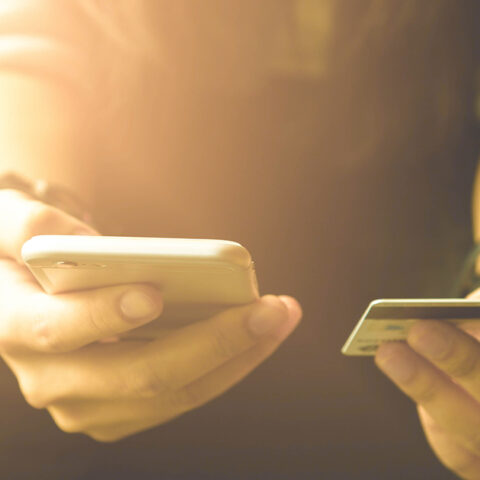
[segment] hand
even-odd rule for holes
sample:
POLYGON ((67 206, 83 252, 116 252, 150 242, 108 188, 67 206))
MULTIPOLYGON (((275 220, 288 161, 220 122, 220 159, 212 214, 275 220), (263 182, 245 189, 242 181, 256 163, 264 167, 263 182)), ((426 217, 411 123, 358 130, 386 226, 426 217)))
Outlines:
POLYGON ((35 408, 47 408, 60 429, 69 432, 83 432, 100 441, 112 441, 165 422, 214 398, 239 381, 272 353, 297 325, 301 316, 301 307, 292 297, 267 295, 253 304, 227 310, 208 320, 174 330, 166 330, 160 338, 150 342, 126 341, 103 343, 99 341, 140 326, 158 317, 162 308, 161 293, 149 285, 124 285, 50 296, 44 293, 20 260, 20 249, 25 240, 36 234, 97 234, 87 226, 57 209, 42 204, 14 191, 0 190, 0 319, 0 353, 15 374, 26 400, 35 408))
MULTIPOLYGON (((409 331, 407 343, 394 342, 381 345, 375 359, 377 365, 400 389, 417 403, 420 420, 428 440, 434 452, 443 464, 464 479, 480 479, 480 344, 477 340, 480 332, 471 324, 463 324, 462 330, 444 322, 436 321, 419 321, 409 331)), ((478 291, 470 296, 474 298, 479 296, 478 291)))

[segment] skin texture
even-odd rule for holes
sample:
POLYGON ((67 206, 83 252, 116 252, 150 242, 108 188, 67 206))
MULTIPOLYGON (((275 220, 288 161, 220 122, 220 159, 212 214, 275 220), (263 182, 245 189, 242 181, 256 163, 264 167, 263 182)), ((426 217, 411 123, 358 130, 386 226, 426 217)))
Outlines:
MULTIPOLYGON (((385 343, 379 348, 375 358, 376 365, 408 396, 417 404, 420 421, 430 446, 443 464, 462 478, 470 480, 480 479, 480 328, 474 324, 463 324, 460 328, 438 321, 418 321, 409 332, 406 344, 402 342, 385 343)), ((480 236, 480 171, 477 167, 473 196, 473 230, 474 238, 478 243, 480 236)), ((468 298, 480 300, 480 289, 471 293, 468 298)))
MULTIPOLYGON (((407 395, 417 404, 420 420, 428 441, 434 452, 442 463, 462 478, 471 480, 480 479, 480 343, 480 331, 477 327, 465 325, 461 329, 438 321, 419 321, 410 330, 406 344, 402 342, 385 343, 379 348, 375 360, 378 367, 407 395)), ((469 295, 473 299, 480 299, 480 290, 469 295)))
POLYGON ((476 339, 467 333, 449 325, 435 321, 423 321, 417 323, 409 333, 407 343, 389 343, 382 345, 376 356, 377 365, 404 393, 417 403, 421 422, 430 445, 442 463, 464 479, 480 479, 480 347, 476 339))
POLYGON ((27 402, 35 408, 46 408, 58 426, 66 432, 82 432, 100 441, 113 441, 170 420, 213 399, 239 381, 271 354, 298 324, 302 313, 299 305, 292 297, 267 295, 253 304, 225 311, 205 321, 174 330, 167 330, 154 341, 115 341, 115 335, 151 321, 162 312, 161 292, 148 285, 125 285, 50 296, 45 294, 20 260, 20 250, 24 241, 36 234, 72 234, 81 231, 85 234, 97 235, 91 228, 61 211, 33 200, 14 190, 1 190, 0 196, 0 279, 2 286, 0 293, 0 353, 14 373, 27 402))
MULTIPOLYGON (((113 441, 163 423, 207 402, 233 386, 269 356, 296 327, 302 314, 300 305, 292 297, 267 295, 251 305, 228 310, 208 320, 176 330, 166 330, 155 342, 119 341, 117 335, 156 319, 162 310, 162 293, 147 285, 126 285, 51 296, 44 293, 21 260, 20 251, 25 240, 37 234, 99 234, 89 226, 59 210, 41 203, 13 190, 0 190, 0 330, 0 354, 15 375, 27 402, 35 408, 47 409, 60 429, 66 432, 82 432, 100 441, 113 441), (134 305, 122 301, 132 299, 134 305)), ((6 71, 0 75, 0 173, 12 171, 31 179, 41 178, 70 188, 89 204, 103 205, 95 196, 98 156, 95 152, 96 129, 89 102, 78 91, 43 78, 6 71)))

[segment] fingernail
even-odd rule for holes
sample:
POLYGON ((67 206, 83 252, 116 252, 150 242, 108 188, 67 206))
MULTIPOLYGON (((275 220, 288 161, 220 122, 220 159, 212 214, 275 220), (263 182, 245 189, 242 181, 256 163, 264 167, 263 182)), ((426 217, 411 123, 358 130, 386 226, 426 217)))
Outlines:
POLYGON ((268 296, 261 299, 260 304, 252 313, 248 321, 248 327, 254 335, 261 336, 274 331, 287 321, 288 317, 288 311, 285 305, 276 297, 272 296, 268 296))
POLYGON ((392 344, 379 349, 376 358, 376 362, 382 371, 393 380, 399 383, 406 383, 412 378, 415 372, 415 364, 412 358, 410 358, 398 349, 396 345, 392 344))
POLYGON ((128 319, 135 320, 140 320, 153 317, 160 314, 160 307, 155 300, 141 290, 130 290, 121 297, 120 304, 121 311, 128 319))
POLYGON ((451 340, 449 336, 438 327, 431 325, 422 325, 416 324, 411 330, 408 339, 408 343, 419 353, 431 359, 439 359, 445 355, 450 348, 451 340))
POLYGON ((302 308, 298 301, 294 298, 289 296, 284 295, 280 295, 278 297, 287 308, 289 315, 289 320, 295 324, 302 318, 303 314, 302 308))

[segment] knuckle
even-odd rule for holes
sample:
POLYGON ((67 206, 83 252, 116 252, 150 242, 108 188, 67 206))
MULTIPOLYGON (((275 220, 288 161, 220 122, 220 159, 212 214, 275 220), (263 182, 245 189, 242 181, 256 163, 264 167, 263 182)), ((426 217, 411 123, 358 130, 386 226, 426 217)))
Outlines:
POLYGON ((67 433, 79 433, 85 430, 81 421, 74 415, 63 410, 61 411, 57 409, 50 409, 50 414, 58 428, 63 431, 67 433))
POLYGON ((445 368, 446 373, 453 377, 457 379, 467 379, 472 376, 477 372, 478 368, 478 358, 473 355, 465 355, 459 358, 453 357, 445 368))
POLYGON ((42 393, 42 391, 35 382, 31 381, 26 381, 24 380, 20 382, 20 388, 25 399, 28 404, 32 407, 36 409, 43 409, 47 407, 47 403, 45 397, 42 393))
POLYGON ((421 404, 425 404, 429 403, 436 398, 437 392, 437 383, 434 378, 426 376, 421 378, 413 378, 411 388, 413 396, 416 401, 421 404))
POLYGON ((32 408, 37 409, 44 409, 47 407, 47 403, 45 401, 42 397, 42 396, 37 393, 27 393, 29 394, 24 393, 24 397, 26 401, 32 408))
POLYGON ((48 321, 45 319, 38 319, 34 324, 32 330, 33 343, 37 350, 46 353, 61 353, 68 350, 68 346, 64 340, 58 329, 52 328, 48 321))
POLYGON ((228 359, 234 356, 238 353, 238 349, 236 344, 232 337, 228 335, 224 328, 217 328, 212 337, 212 347, 214 352, 217 357, 223 360, 228 359))
POLYGON ((157 397, 170 390, 172 386, 172 382, 167 373, 165 368, 161 368, 157 365, 154 365, 150 362, 145 362, 132 373, 126 383, 127 385, 126 389, 129 396, 148 399, 157 397))

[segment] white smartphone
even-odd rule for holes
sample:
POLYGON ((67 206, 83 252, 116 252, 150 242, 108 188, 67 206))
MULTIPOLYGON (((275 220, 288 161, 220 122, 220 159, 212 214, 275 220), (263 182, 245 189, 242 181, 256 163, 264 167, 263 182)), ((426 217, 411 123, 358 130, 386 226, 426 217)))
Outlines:
POLYGON ((205 319, 229 307, 246 304, 255 301, 259 296, 253 260, 246 248, 235 242, 221 240, 133 237, 85 236, 67 235, 43 235, 33 237, 22 246, 22 257, 29 269, 47 293, 52 294, 129 283, 150 283, 161 289, 164 302, 164 311, 159 319, 128 333, 129 338, 152 338, 165 329, 205 319))
POLYGON ((341 350, 343 354, 361 356, 374 355, 380 344, 387 341, 402 341, 406 339, 409 329, 415 321, 423 319, 430 319, 447 321, 454 324, 474 323, 479 326, 480 314, 480 302, 475 300, 457 299, 379 299, 371 302, 360 319, 341 350))

